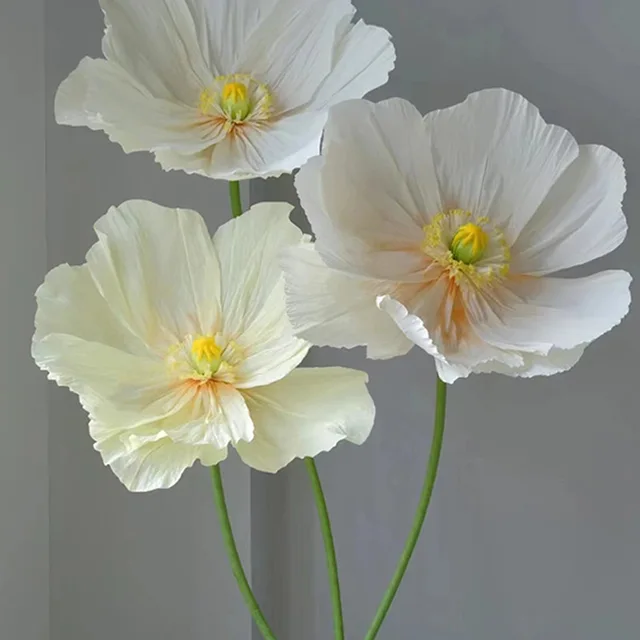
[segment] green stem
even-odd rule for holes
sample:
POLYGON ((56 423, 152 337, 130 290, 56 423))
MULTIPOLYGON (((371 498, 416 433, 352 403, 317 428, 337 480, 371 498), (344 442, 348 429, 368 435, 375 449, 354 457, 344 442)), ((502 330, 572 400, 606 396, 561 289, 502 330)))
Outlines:
POLYGON ((243 211, 241 199, 240 186, 240 181, 229 181, 229 189, 232 217, 236 218, 242 215, 243 211))
POLYGON ((411 530, 406 542, 395 573, 380 604, 375 617, 364 640, 374 640, 378 633, 392 604, 407 569, 421 532, 429 505, 437 474, 443 439, 445 423, 447 388, 446 384, 438 378, 437 384, 436 403, 433 434, 430 454, 423 487, 419 503, 414 518, 411 530))
POLYGON ((341 600, 340 586, 337 561, 329 514, 320 479, 314 460, 306 457, 305 462, 311 482, 319 518, 324 545, 333 611, 335 640, 344 640, 344 624, 341 600))
POLYGON ((269 626, 258 604, 245 574, 235 541, 226 503, 221 473, 218 465, 213 465, 211 469, 214 501, 219 518, 223 539, 231 565, 232 571, 244 600, 255 623, 262 634, 264 640, 277 640, 269 626))

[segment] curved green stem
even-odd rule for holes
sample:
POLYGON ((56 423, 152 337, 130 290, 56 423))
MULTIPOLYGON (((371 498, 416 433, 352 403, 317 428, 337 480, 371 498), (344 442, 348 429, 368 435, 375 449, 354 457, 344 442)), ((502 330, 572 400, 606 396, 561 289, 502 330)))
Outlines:
POLYGON ((258 604, 245 574, 235 541, 226 503, 221 473, 218 465, 213 465, 211 469, 214 501, 219 518, 223 539, 231 565, 232 571, 244 600, 255 623, 262 634, 264 640, 277 640, 269 626, 258 604))
POLYGON ((434 425, 431 448, 423 488, 411 529, 394 575, 380 604, 375 617, 364 640, 374 640, 380 629, 392 604, 407 569, 422 529, 431 498, 437 474, 444 433, 446 408, 447 385, 438 378, 437 385, 436 403, 434 425))
POLYGON ((236 218, 242 215, 243 211, 241 199, 240 186, 240 181, 229 181, 229 189, 232 217, 236 218))
POLYGON ((341 600, 340 586, 337 561, 329 514, 320 479, 314 460, 306 457, 305 462, 311 482, 319 518, 324 545, 333 611, 335 640, 344 640, 344 624, 341 600))

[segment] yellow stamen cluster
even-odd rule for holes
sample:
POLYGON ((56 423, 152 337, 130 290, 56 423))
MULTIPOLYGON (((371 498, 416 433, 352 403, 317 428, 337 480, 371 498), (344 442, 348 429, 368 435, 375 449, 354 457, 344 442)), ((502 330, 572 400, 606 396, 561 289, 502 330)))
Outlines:
POLYGON ((491 228, 489 219, 485 217, 474 218, 471 212, 459 209, 438 213, 424 229, 424 238, 421 250, 448 271, 450 277, 459 283, 464 279, 478 286, 483 286, 491 282, 497 277, 505 277, 509 271, 510 253, 508 245, 501 230, 497 228, 491 228))
POLYGON ((435 215, 430 223, 424 227, 425 236, 422 245, 422 249, 425 253, 430 254, 435 251, 436 252, 447 246, 446 235, 446 230, 450 225, 450 221, 454 216, 460 219, 467 220, 471 218, 471 213, 460 209, 441 212, 435 215))
POLYGON ((217 102, 217 97, 215 93, 209 89, 205 89, 200 93, 199 105, 199 109, 202 114, 211 115, 217 102))

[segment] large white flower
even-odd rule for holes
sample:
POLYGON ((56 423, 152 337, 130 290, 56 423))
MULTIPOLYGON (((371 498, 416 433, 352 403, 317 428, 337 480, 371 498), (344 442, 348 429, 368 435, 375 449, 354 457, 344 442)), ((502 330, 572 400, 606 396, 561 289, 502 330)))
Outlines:
POLYGON ((297 457, 314 456, 345 439, 361 444, 371 431, 374 411, 364 373, 343 368, 295 369, 307 353, 310 344, 292 335, 285 311, 283 276, 277 258, 283 248, 304 243, 301 232, 288 220, 289 204, 261 204, 219 228, 212 241, 200 216, 192 211, 167 209, 146 201, 131 201, 109 211, 95 226, 99 241, 88 251, 86 264, 74 267, 64 264, 51 271, 38 291, 33 357, 53 380, 77 393, 90 416, 90 431, 104 460, 131 491, 143 491, 175 485, 185 469, 199 459, 203 465, 215 465, 226 457, 228 444, 235 447, 245 463, 256 469, 274 473, 297 457))
POLYGON ((329 106, 347 99, 358 98, 386 82, 396 57, 387 30, 351 22, 355 9, 348 0, 100 0, 107 26, 103 42, 104 59, 85 58, 58 90, 55 107, 58 123, 103 130, 127 152, 151 150, 162 167, 231 180, 291 172, 317 153, 329 106))
POLYGON ((585 263, 613 251, 624 239, 627 227, 621 208, 626 179, 621 158, 603 146, 579 146, 565 129, 546 124, 536 108, 519 95, 503 90, 487 90, 472 95, 462 104, 423 116, 410 104, 397 98, 377 105, 357 100, 335 107, 328 121, 321 157, 312 159, 299 173, 296 188, 318 239, 315 245, 289 249, 286 259, 290 316, 299 334, 319 345, 350 347, 367 344, 370 358, 403 355, 414 343, 435 357, 440 377, 448 383, 474 372, 499 372, 516 376, 548 375, 569 369, 578 361, 587 345, 621 321, 628 310, 630 275, 622 271, 608 271, 582 278, 548 277, 554 272, 585 263))

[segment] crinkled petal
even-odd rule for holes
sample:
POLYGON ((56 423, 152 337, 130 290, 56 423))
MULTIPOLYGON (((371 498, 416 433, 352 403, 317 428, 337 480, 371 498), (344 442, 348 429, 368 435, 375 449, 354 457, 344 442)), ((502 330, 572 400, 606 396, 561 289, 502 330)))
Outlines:
MULTIPOLYGON (((365 199, 358 205, 359 194, 350 190, 356 183, 345 185, 341 193, 352 203, 349 209, 331 208, 327 193, 337 187, 339 178, 331 172, 331 179, 326 178, 325 172, 333 161, 325 156, 312 158, 298 173, 295 183, 301 203, 316 236, 316 248, 328 266, 344 272, 371 278, 405 281, 422 281, 422 271, 425 266, 425 256, 419 249, 423 234, 422 228, 409 218, 400 219, 393 225, 391 214, 384 218, 376 217, 375 211, 365 199), (385 238, 385 229, 389 236, 385 238)), ((349 169, 343 167, 344 171, 356 170, 352 162, 349 169)), ((375 178, 369 188, 375 192, 375 178)), ((367 160, 361 157, 357 162, 366 164, 367 160)), ((379 202, 385 203, 384 196, 379 195, 379 202)), ((387 206, 392 210, 393 204, 387 206)))
POLYGON ((252 33, 245 50, 237 62, 237 71, 250 69, 252 74, 266 82, 277 99, 277 109, 286 113, 309 102, 333 67, 336 38, 346 16, 351 17, 354 11, 350 0, 279 0, 252 33))
POLYGON ((317 237, 317 249, 327 264, 340 269, 377 277, 402 278, 424 269, 424 256, 419 250, 424 233, 423 227, 440 208, 435 172, 429 149, 429 138, 421 116, 414 107, 404 100, 394 99, 378 104, 361 101, 345 102, 332 109, 325 133, 322 159, 314 159, 301 169, 296 181, 301 203, 317 237))
POLYGON ((226 457, 227 445, 243 438, 250 440, 253 434, 253 424, 242 396, 232 388, 222 385, 206 389, 198 388, 196 383, 173 386, 164 397, 145 408, 140 398, 135 398, 127 405, 119 398, 112 402, 100 401, 91 411, 90 431, 104 460, 131 491, 145 491, 172 486, 180 477, 183 471, 198 458, 207 466, 218 463, 226 457), (139 408, 136 413, 134 400, 138 401, 139 408))
POLYGON ((200 154, 194 155, 176 154, 172 149, 157 156, 162 165, 172 164, 189 172, 201 173, 218 179, 239 180, 257 177, 273 177, 293 171, 319 152, 320 142, 327 115, 322 112, 302 112, 292 115, 284 116, 278 120, 256 126, 249 124, 242 128, 234 135, 230 135, 200 154))
POLYGON ((224 136, 216 132, 212 133, 211 144, 200 151, 192 153, 169 147, 155 150, 155 158, 165 170, 179 169, 190 174, 197 174, 220 180, 236 181, 257 178, 277 177, 285 173, 290 173, 318 153, 323 129, 326 119, 326 113, 318 112, 309 113, 303 112, 257 127, 248 125, 246 130, 238 134, 224 136))
POLYGON ((448 384, 474 373, 496 372, 511 376, 528 377, 553 374, 568 370, 580 359, 586 345, 618 324, 628 311, 630 300, 629 287, 631 279, 627 273, 611 271, 580 279, 526 278, 510 281, 499 290, 466 296, 465 305, 469 325, 459 343, 452 345, 442 341, 438 316, 441 294, 435 286, 409 302, 409 307, 388 296, 379 298, 378 305, 388 312, 409 339, 435 358, 439 376, 448 384))
POLYGON ((322 110, 339 100, 358 98, 386 82, 395 60, 394 49, 385 30, 365 25, 362 21, 351 25, 355 10, 348 0, 261 0, 224 0, 214 3, 197 0, 186 0, 195 22, 201 50, 221 74, 250 71, 267 83, 277 96, 277 107, 281 112, 304 105, 313 110, 322 110))
MULTIPOLYGON (((163 434, 158 434, 157 438, 146 441, 142 440, 137 447, 130 439, 126 444, 118 437, 96 444, 96 448, 121 482, 132 492, 145 492, 172 487, 178 482, 185 470, 192 466, 201 453, 198 447, 173 442, 170 438, 163 434)), ((226 457, 226 450, 216 450, 217 455, 212 455, 212 447, 202 448, 202 454, 210 463, 214 460, 218 462, 226 457)))
POLYGON ((35 322, 36 330, 34 338, 36 342, 51 334, 65 334, 87 341, 105 345, 137 355, 149 355, 149 349, 141 340, 127 329, 100 294, 86 265, 76 266, 63 264, 50 271, 36 293, 37 307, 35 322))
POLYGON ((100 0, 107 26, 103 42, 103 51, 107 59, 116 63, 142 84, 156 97, 179 101, 186 105, 196 106, 202 89, 211 85, 214 75, 211 70, 210 61, 206 60, 197 37, 196 24, 185 0, 156 0, 149 2, 134 0, 100 0))
POLYGON ((343 101, 360 98, 376 88, 385 84, 395 64, 396 54, 388 31, 380 27, 367 25, 361 20, 354 24, 351 23, 351 14, 343 19, 345 27, 343 35, 337 39, 334 49, 334 67, 322 83, 310 103, 309 108, 316 109, 324 109, 343 101))
POLYGON ((389 296, 383 296, 378 299, 378 304, 382 310, 386 311, 410 341, 434 357, 439 376, 445 383, 451 383, 460 378, 468 377, 471 373, 482 370, 498 369, 522 366, 523 360, 520 354, 507 351, 481 341, 472 331, 467 331, 456 345, 447 344, 442 337, 442 328, 439 324, 438 311, 441 306, 443 292, 438 284, 421 291, 407 301, 409 307, 389 296))
POLYGON ((399 301, 388 295, 384 295, 377 298, 377 305, 382 311, 386 312, 410 341, 435 358, 441 360, 446 360, 430 333, 423 319, 413 314, 399 301))
POLYGON ((539 376, 549 376, 568 371, 575 366, 582 356, 585 350, 585 346, 581 346, 571 349, 560 349, 554 348, 546 355, 542 355, 527 353, 522 353, 524 362, 523 366, 509 369, 505 371, 500 372, 513 377, 520 377, 529 378, 539 376))
MULTIPOLYGON (((92 437, 99 442, 116 434, 143 429, 154 432, 162 430, 168 425, 186 421, 185 407, 191 402, 193 395, 188 387, 177 383, 163 359, 148 353, 137 354, 124 351, 117 345, 88 341, 81 337, 64 333, 49 333, 41 336, 37 330, 32 347, 32 355, 37 364, 59 385, 68 387, 80 397, 81 403, 90 416, 89 428, 92 437)), ((71 317, 82 318, 79 333, 85 334, 86 307, 80 306, 68 308, 71 317)), ((94 317, 96 328, 92 332, 92 337, 98 337, 100 323, 108 323, 108 317, 102 318, 94 317)), ((77 329, 72 321, 66 324, 73 330, 77 329)), ((77 273, 87 272, 83 267, 75 269, 77 273)), ((45 311, 47 307, 39 309, 38 314, 45 311)), ((61 297, 60 301, 63 305, 65 298, 61 297)))
POLYGON ((130 201, 111 210, 96 223, 95 227, 99 240, 88 253, 87 262, 93 278, 111 309, 132 332, 162 351, 163 358, 168 347, 183 340, 186 334, 214 335, 219 322, 220 270, 210 237, 203 219, 194 211, 166 208, 147 201, 130 201))
POLYGON ((436 366, 440 377, 446 382, 451 383, 458 379, 467 377, 473 373, 497 373, 513 377, 531 378, 538 376, 549 376, 568 371, 579 361, 586 347, 577 347, 569 350, 553 349, 546 355, 522 352, 518 353, 512 352, 513 359, 511 363, 497 359, 491 359, 477 364, 472 367, 436 361, 436 366))
POLYGON ((278 315, 278 319, 272 330, 267 330, 264 324, 255 328, 256 339, 252 343, 249 332, 237 341, 244 354, 242 361, 233 369, 234 385, 241 390, 271 384, 283 378, 299 365, 307 355, 311 346, 307 341, 295 336, 283 310, 284 289, 280 285, 273 297, 278 299, 267 303, 278 315))
POLYGON ((442 380, 448 383, 452 383, 459 378, 465 378, 474 373, 489 373, 493 372, 511 375, 518 375, 512 372, 523 370, 526 365, 527 354, 503 349, 482 341, 475 335, 471 335, 456 351, 447 354, 446 360, 436 359, 436 367, 442 380))
POLYGON ((176 443, 198 447, 211 447, 222 449, 243 439, 249 441, 253 436, 253 424, 242 395, 232 387, 223 383, 209 384, 187 381, 176 384, 174 380, 170 387, 160 396, 148 404, 144 402, 143 388, 137 396, 133 394, 128 398, 119 397, 94 403, 90 410, 91 414, 90 431, 92 437, 99 443, 118 437, 130 449, 166 436, 176 443))
POLYGON ((623 271, 606 271, 588 277, 571 279, 551 278, 520 278, 509 281, 499 290, 484 296, 486 304, 469 307, 469 316, 475 332, 484 340, 501 348, 525 351, 545 355, 553 349, 571 349, 590 343, 617 325, 627 313, 630 305, 630 290, 631 276, 623 271))
MULTIPOLYGON (((273 312, 266 304, 275 289, 282 284, 283 276, 278 257, 284 248, 302 243, 303 233, 288 219, 293 207, 286 203, 260 203, 252 207, 243 215, 222 225, 215 234, 213 240, 220 266, 221 280, 221 307, 225 329, 239 336, 259 324, 261 319, 273 312)), ((285 312, 284 301, 282 297, 282 316, 285 312)))
POLYGON ((148 90, 116 65, 108 61, 84 58, 79 65, 59 86, 55 100, 55 114, 58 123, 73 126, 86 126, 94 130, 102 130, 127 153, 146 150, 159 151, 170 148, 176 152, 196 154, 209 147, 224 137, 224 133, 219 126, 202 117, 194 106, 177 103, 151 95, 148 90))
POLYGON ((254 426, 243 396, 232 386, 220 383, 207 385, 193 391, 191 402, 185 407, 185 411, 177 416, 180 421, 174 426, 163 427, 173 441, 195 446, 211 445, 221 450, 230 444, 236 445, 240 440, 251 441, 254 434, 254 426))
POLYGON ((447 360, 441 359, 435 359, 436 370, 439 378, 444 382, 448 384, 452 384, 459 379, 463 379, 469 377, 473 372, 472 367, 458 363, 453 363, 447 360))
POLYGON ((203 421, 203 411, 198 414, 194 411, 194 392, 186 386, 177 384, 172 380, 166 386, 124 385, 120 386, 117 392, 107 397, 98 397, 93 394, 82 395, 83 405, 90 415, 89 429, 91 437, 98 443, 117 435, 125 439, 131 436, 138 438, 143 436, 150 437, 179 427, 189 422, 203 421))
POLYGON ((357 444, 364 442, 370 433, 374 421, 375 407, 366 387, 367 377, 363 372, 333 367, 318 369, 298 369, 276 384, 245 392, 245 397, 256 428, 254 440, 249 443, 240 442, 236 448, 244 462, 257 470, 274 473, 296 458, 312 457, 321 452, 330 450, 339 442, 346 439, 357 444))
POLYGON ((62 334, 50 334, 40 339, 36 338, 32 346, 32 355, 39 367, 49 373, 49 378, 62 386, 66 386, 76 393, 80 395, 88 409, 94 402, 102 400, 124 403, 135 403, 141 407, 167 393, 170 383, 166 368, 162 360, 133 355, 107 345, 83 340, 74 336, 62 334))
POLYGON ((445 209, 465 208, 477 216, 488 216, 493 224, 502 227, 509 242, 513 242, 538 209, 557 180, 578 155, 578 145, 567 131, 544 121, 537 108, 520 95, 503 89, 489 89, 472 94, 460 105, 427 114, 425 122, 431 133, 431 150, 436 169, 442 203, 445 209))
POLYGON ((37 364, 49 373, 49 378, 77 393, 83 406, 90 416, 90 434, 99 443, 116 439, 123 442, 146 435, 155 437, 164 433, 165 428, 184 418, 184 408, 190 398, 170 379, 164 362, 135 356, 102 344, 87 342, 71 335, 51 334, 42 339, 34 341, 32 353, 37 364))
POLYGON ((357 277, 327 267, 312 244, 287 249, 283 254, 282 264, 285 272, 288 315, 297 334, 316 345, 350 348, 366 344, 369 358, 387 358, 403 355, 413 346, 387 314, 381 311, 376 304, 376 297, 396 287, 393 283, 357 277))
POLYGON ((580 155, 561 176, 521 234, 512 250, 512 268, 515 272, 533 275, 543 275, 588 262, 609 253, 622 243, 627 233, 627 223, 622 211, 622 200, 626 187, 625 172, 622 159, 614 152, 602 146, 580 146, 580 155))
POLYGON ((434 163, 431 156, 429 132, 419 111, 408 101, 398 97, 375 104, 364 100, 346 101, 331 110, 323 144, 323 155, 326 159, 322 172, 322 194, 332 222, 342 230, 359 234, 373 231, 380 234, 379 239, 389 242, 415 241, 415 235, 441 208, 434 163))
POLYGON ((624 272, 604 272, 587 278, 568 280, 549 278, 525 278, 511 281, 500 291, 487 292, 466 300, 467 313, 475 340, 462 346, 457 353, 447 355, 447 362, 437 361, 438 373, 447 381, 474 373, 487 373, 494 372, 516 377, 548 376, 569 370, 578 362, 588 344, 620 322, 628 310, 630 300, 629 291, 630 276, 624 272))
POLYGON ((221 267, 223 333, 234 340, 244 357, 234 371, 234 384, 240 388, 263 386, 284 377, 300 363, 308 351, 310 344, 294 336, 286 314, 284 282, 279 256, 283 249, 300 244, 303 238, 302 232, 288 220, 292 206, 285 203, 262 203, 254 206, 242 216, 223 225, 215 234, 214 242, 221 267))
POLYGON ((444 382, 451 384, 459 379, 468 378, 471 374, 484 373, 499 373, 511 376, 522 376, 527 366, 526 362, 531 361, 530 354, 526 354, 500 349, 482 341, 474 337, 470 344, 466 345, 455 354, 448 355, 446 360, 436 359, 436 368, 439 376, 444 382))
POLYGON ((246 46, 257 27, 281 0, 224 0, 209 1, 197 0, 185 0, 190 10, 196 27, 198 43, 205 56, 220 75, 229 74, 239 70, 238 59, 240 52, 245 50, 246 46))

